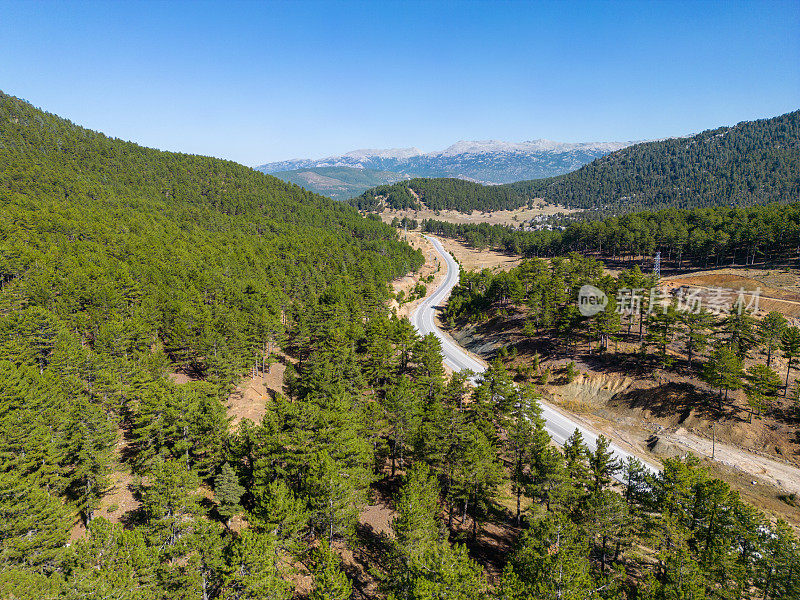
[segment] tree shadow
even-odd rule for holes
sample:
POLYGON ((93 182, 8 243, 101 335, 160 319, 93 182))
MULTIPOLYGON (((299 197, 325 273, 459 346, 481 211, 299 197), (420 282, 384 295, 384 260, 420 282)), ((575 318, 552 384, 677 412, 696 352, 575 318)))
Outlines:
POLYGON ((467 548, 471 557, 482 566, 490 578, 496 578, 500 576, 515 546, 522 529, 516 526, 515 520, 505 508, 492 506, 484 517, 478 528, 477 538, 472 539, 472 523, 469 518, 466 523, 456 524, 451 537, 451 541, 464 544, 467 548))
POLYGON ((377 531, 369 524, 359 523, 356 528, 356 537, 357 543, 353 549, 353 560, 355 564, 345 566, 345 571, 353 584, 354 592, 354 597, 367 598, 374 597, 383 577, 388 571, 390 566, 392 547, 391 539, 386 533, 377 531))
POLYGON ((717 421, 723 419, 737 421, 745 421, 738 409, 730 403, 721 403, 718 394, 699 389, 690 383, 681 383, 671 382, 653 388, 632 390, 616 395, 609 403, 629 409, 646 409, 655 416, 661 418, 668 418, 678 415, 678 422, 683 423, 693 412, 708 421, 717 421))

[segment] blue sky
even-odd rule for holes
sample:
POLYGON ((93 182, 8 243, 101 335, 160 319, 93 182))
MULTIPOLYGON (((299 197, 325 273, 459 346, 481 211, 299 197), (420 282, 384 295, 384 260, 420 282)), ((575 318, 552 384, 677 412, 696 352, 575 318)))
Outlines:
POLYGON ((319 157, 359 148, 416 146, 426 151, 441 149, 460 139, 591 141, 654 139, 780 114, 800 108, 800 1, 780 2, 233 2, 0 2, 0 89, 88 127, 149 146, 229 158, 249 165, 295 157, 319 157))

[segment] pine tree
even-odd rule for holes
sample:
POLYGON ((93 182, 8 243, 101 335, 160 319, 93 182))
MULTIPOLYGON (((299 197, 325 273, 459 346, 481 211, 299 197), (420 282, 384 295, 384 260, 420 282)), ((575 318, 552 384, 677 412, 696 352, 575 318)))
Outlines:
POLYGON ((504 587, 516 590, 513 598, 584 598, 588 600, 600 600, 600 590, 606 587, 604 583, 596 580, 586 559, 589 551, 584 536, 577 526, 561 513, 553 513, 537 521, 522 536, 517 550, 510 560, 510 567, 503 573, 504 587))
POLYGON ((648 471, 640 460, 632 456, 628 456, 626 460, 622 463, 620 470, 622 479, 624 484, 624 497, 629 506, 642 502, 649 486, 647 482, 648 476, 648 471))
POLYGON ((365 503, 370 479, 359 480, 355 477, 355 473, 345 465, 333 459, 327 451, 321 451, 313 457, 306 476, 305 485, 309 498, 309 505, 312 511, 314 521, 322 538, 330 544, 337 537, 351 537, 354 533, 360 507, 365 503))
POLYGON ((511 375, 499 358, 495 358, 490 364, 488 369, 483 375, 474 395, 476 401, 485 405, 492 415, 496 414, 504 415, 510 412, 517 401, 517 395, 511 375))
POLYGON ((391 345, 390 334, 391 325, 388 319, 375 316, 368 322, 365 331, 363 369, 367 380, 373 388, 382 389, 396 369, 394 350, 391 345))
POLYGON ((687 362, 691 370, 693 366, 693 359, 696 354, 702 352, 708 345, 708 341, 709 337, 707 331, 713 325, 713 318, 711 314, 703 310, 698 312, 688 311, 683 311, 679 313, 679 318, 684 328, 684 346, 687 352, 687 362))
POLYGON ((220 472, 214 480, 214 487, 215 497, 218 503, 218 512, 225 520, 227 526, 232 517, 240 512, 242 508, 239 503, 245 490, 240 484, 237 476, 232 467, 226 461, 222 466, 220 472))
POLYGON ((427 547, 436 542, 442 537, 437 518, 439 507, 439 488, 438 483, 425 464, 416 464, 409 471, 396 503, 397 517, 391 522, 396 538, 395 547, 401 561, 406 564, 415 561, 427 547))
POLYGON ((67 541, 71 525, 68 510, 58 498, 40 487, 33 481, 19 477, 12 473, 1 473, 0 478, 0 558, 6 565, 24 565, 48 570, 56 565, 63 548, 67 541))
POLYGON ((608 351, 609 341, 619 339, 616 335, 621 328, 621 320, 619 310, 618 312, 615 298, 609 296, 609 302, 605 309, 596 315, 590 322, 590 331, 598 339, 598 348, 604 351, 608 351))
POLYGON ((756 321, 747 310, 743 310, 738 306, 734 306, 727 317, 721 322, 722 333, 727 336, 728 343, 740 360, 744 360, 749 352, 755 345, 757 338, 756 325, 756 321))
POLYGON ((415 365, 414 374, 414 379, 423 397, 430 399, 434 397, 436 393, 440 392, 444 385, 444 370, 442 362, 441 344, 439 340, 433 333, 429 333, 416 343, 413 348, 412 359, 415 365))
POLYGON ((529 497, 542 500, 546 505, 548 511, 555 506, 559 506, 568 498, 569 476, 566 470, 564 456, 557 450, 551 446, 551 439, 548 433, 543 429, 535 428, 530 449, 530 480, 526 488, 526 492, 529 497))
POLYGON ((725 391, 724 400, 727 401, 729 391, 741 389, 742 385, 742 379, 744 375, 741 359, 729 348, 722 347, 716 350, 712 355, 704 367, 703 378, 712 388, 717 388, 725 391))
POLYGON ((408 376, 402 376, 387 392, 384 404, 387 414, 391 435, 391 476, 395 476, 397 460, 403 466, 406 446, 416 438, 421 422, 422 415, 419 397, 418 393, 408 376))
POLYGON ((300 539, 307 529, 310 516, 305 501, 301 498, 297 498, 284 480, 276 480, 267 484, 260 482, 252 489, 254 500, 254 506, 248 518, 251 526, 258 530, 266 533, 281 546, 292 552, 298 549, 300 539))
POLYGON ((778 312, 773 311, 766 315, 762 320, 758 322, 757 328, 758 338, 761 345, 767 348, 767 361, 766 366, 769 367, 771 363, 773 352, 776 348, 780 346, 781 337, 787 326, 788 322, 784 315, 778 312))
POLYGON ((477 539, 479 522, 485 515, 491 499, 504 478, 504 472, 498 458, 497 449, 494 445, 479 428, 474 425, 465 429, 465 435, 462 441, 463 446, 459 448, 458 462, 455 466, 453 479, 456 496, 463 501, 463 514, 462 523, 466 523, 468 514, 472 517, 472 535, 473 540, 477 539))
POLYGON ((671 342, 675 332, 678 321, 678 313, 673 302, 664 310, 655 310, 648 316, 646 343, 657 346, 662 365, 667 365, 670 361, 667 352, 667 347, 671 342))
POLYGON ((323 542, 314 552, 312 560, 313 588, 310 596, 311 600, 349 600, 352 594, 352 583, 341 568, 341 560, 329 545, 323 542))
POLYGON ((786 383, 784 389, 784 396, 786 396, 789 384, 789 377, 792 365, 794 359, 800 356, 800 328, 792 326, 785 329, 781 335, 781 346, 784 358, 787 358, 787 366, 786 383))
POLYGON ((141 599, 155 597, 158 587, 158 572, 160 565, 159 553, 149 546, 142 529, 127 530, 120 524, 112 525, 102 518, 98 518, 92 521, 86 537, 73 545, 68 554, 66 579, 69 587, 69 594, 74 597, 107 597, 141 599))
POLYGON ((64 442, 64 463, 71 471, 69 493, 76 499, 86 526, 90 524, 99 502, 109 485, 108 477, 111 454, 116 437, 114 427, 108 415, 82 397, 79 397, 71 411, 64 442))
POLYGON ((578 489, 588 489, 589 485, 589 475, 588 462, 590 453, 584 441, 580 430, 576 428, 572 435, 566 441, 563 448, 567 472, 578 489))
POLYGON ((595 451, 589 454, 589 464, 593 481, 593 488, 595 492, 598 492, 607 486, 611 484, 614 476, 619 470, 619 466, 618 461, 614 459, 613 452, 609 449, 610 441, 601 434, 597 439, 595 451))
POLYGON ((781 384, 781 380, 777 373, 765 365, 758 364, 749 367, 745 376, 747 381, 744 387, 750 408, 748 422, 751 421, 753 413, 759 414, 766 409, 768 400, 775 396, 781 384))
POLYGON ((541 416, 541 410, 537 401, 538 396, 531 386, 521 386, 516 396, 516 401, 508 416, 505 420, 506 438, 506 445, 512 462, 510 471, 513 491, 516 498, 516 519, 519 526, 521 519, 521 497, 525 489, 530 486, 531 478, 535 473, 530 466, 535 445, 542 434, 547 435, 544 430, 544 422, 541 416))
POLYGON ((398 373, 401 375, 410 373, 409 365, 411 361, 412 353, 419 339, 415 330, 408 319, 393 317, 393 323, 392 342, 394 343, 398 357, 398 373))
POLYGON ((440 598, 455 600, 483 600, 488 597, 489 591, 484 575, 479 565, 470 558, 467 548, 459 543, 452 547, 445 539, 426 546, 419 557, 392 573, 390 577, 390 600, 430 600, 440 598))
POLYGON ((791 532, 790 526, 780 518, 770 533, 766 542, 763 546, 763 555, 760 557, 756 582, 758 587, 762 592, 764 600, 776 600, 786 598, 797 598, 800 594, 800 582, 798 582, 797 574, 800 567, 800 547, 796 537, 791 532))
POLYGON ((187 470, 185 464, 174 459, 155 463, 148 475, 149 485, 143 485, 141 489, 142 509, 148 520, 148 524, 164 546, 174 546, 191 526, 189 519, 200 513, 196 493, 200 483, 195 473, 187 470))
POLYGON ((275 539, 268 533, 257 532, 247 527, 238 535, 232 538, 226 550, 229 570, 225 578, 224 587, 226 592, 223 596, 250 598, 263 598, 271 600, 288 600, 294 596, 294 585, 283 577, 280 571, 275 539))
POLYGON ((579 510, 582 518, 582 522, 590 535, 594 538, 594 544, 598 549, 601 565, 601 574, 606 575, 612 561, 617 561, 624 545, 629 543, 631 535, 631 522, 627 505, 617 492, 609 490, 596 490, 588 496, 585 504, 579 510))

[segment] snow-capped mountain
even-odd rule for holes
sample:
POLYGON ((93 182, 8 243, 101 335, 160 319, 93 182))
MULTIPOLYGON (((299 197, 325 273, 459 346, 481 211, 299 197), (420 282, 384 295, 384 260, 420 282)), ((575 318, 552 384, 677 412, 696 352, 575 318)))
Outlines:
POLYGON ((456 177, 491 184, 507 183, 521 180, 542 178, 570 172, 597 158, 629 146, 632 142, 564 143, 540 139, 516 143, 495 140, 475 141, 460 141, 441 151, 425 153, 416 148, 376 149, 357 150, 338 156, 332 156, 320 159, 297 159, 265 164, 255 168, 261 171, 272 174, 281 172, 336 167, 367 169, 396 173, 398 178, 413 177, 456 177))

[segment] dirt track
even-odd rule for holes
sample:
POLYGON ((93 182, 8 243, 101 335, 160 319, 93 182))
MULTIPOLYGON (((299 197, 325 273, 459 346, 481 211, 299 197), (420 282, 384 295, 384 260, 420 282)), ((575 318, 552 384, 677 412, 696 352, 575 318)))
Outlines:
POLYGON ((800 469, 774 460, 741 450, 733 446, 722 443, 712 443, 712 441, 679 429, 674 433, 663 436, 699 456, 711 458, 713 452, 715 460, 725 465, 742 471, 774 486, 787 493, 800 495, 800 469))

